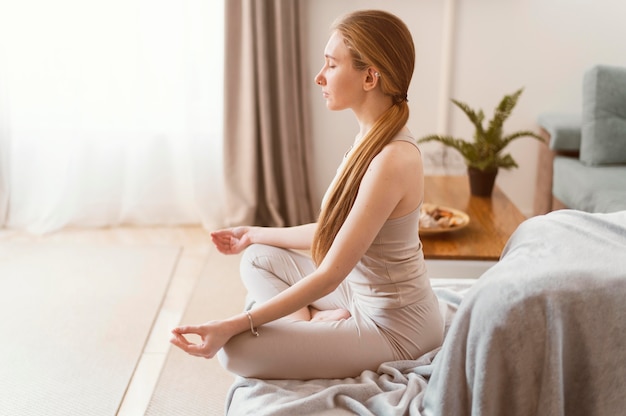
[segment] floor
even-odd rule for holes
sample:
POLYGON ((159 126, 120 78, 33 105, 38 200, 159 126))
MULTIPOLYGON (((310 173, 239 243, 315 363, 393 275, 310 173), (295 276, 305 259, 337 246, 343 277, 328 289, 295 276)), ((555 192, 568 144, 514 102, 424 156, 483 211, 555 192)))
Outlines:
MULTIPOLYGON (((211 253, 214 253, 207 231, 198 226, 183 227, 126 227, 95 229, 68 229, 43 236, 34 235, 26 233, 0 229, 0 242, 19 241, 47 241, 120 244, 155 244, 176 245, 182 247, 182 253, 151 334, 131 381, 118 413, 121 416, 143 415, 152 395, 169 349, 169 331, 179 323, 196 282, 211 253)), ((488 262, 466 262, 430 261, 428 267, 432 278, 476 278, 494 263, 488 262)))
POLYGON ((197 280, 211 252, 211 244, 207 232, 200 227, 153 227, 147 228, 121 227, 119 228, 93 229, 69 229, 43 236, 34 235, 23 232, 0 230, 0 241, 5 242, 15 241, 26 242, 47 241, 87 243, 176 245, 182 247, 181 256, 152 331, 118 413, 121 416, 132 416, 143 415, 149 402, 170 346, 169 341, 169 330, 178 325, 197 280))

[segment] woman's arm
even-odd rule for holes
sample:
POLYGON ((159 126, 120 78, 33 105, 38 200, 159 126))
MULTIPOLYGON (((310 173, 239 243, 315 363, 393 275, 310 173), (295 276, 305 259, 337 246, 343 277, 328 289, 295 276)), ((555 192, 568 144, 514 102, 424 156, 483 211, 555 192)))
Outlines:
POLYGON ((317 224, 314 223, 302 225, 282 228, 278 227, 252 227, 250 231, 250 239, 252 243, 259 243, 283 248, 298 249, 306 250, 311 248, 313 238, 317 224))
MULTIPOLYGON (((367 250, 387 219, 409 213, 419 205, 423 191, 423 181, 421 161, 418 150, 412 145, 402 142, 394 142, 385 148, 372 162, 360 185, 358 195, 348 216, 319 268, 304 279, 262 304, 258 304, 249 312, 256 327, 294 313, 308 310, 308 306, 318 299, 332 292, 347 276, 367 250)), ((247 314, 242 313, 223 321, 214 321, 203 325, 175 328, 172 342, 191 354, 211 358, 232 336, 251 329, 247 314), (182 336, 186 333, 198 333, 204 342, 200 345, 190 343, 182 336)), ((277 234, 270 238, 279 238, 277 234)))
POLYGON ((238 254, 248 246, 254 243, 270 245, 288 249, 309 250, 311 246, 316 227, 316 223, 312 223, 303 225, 290 227, 257 227, 243 226, 219 230, 211 233, 212 240, 218 250, 224 254, 238 254))

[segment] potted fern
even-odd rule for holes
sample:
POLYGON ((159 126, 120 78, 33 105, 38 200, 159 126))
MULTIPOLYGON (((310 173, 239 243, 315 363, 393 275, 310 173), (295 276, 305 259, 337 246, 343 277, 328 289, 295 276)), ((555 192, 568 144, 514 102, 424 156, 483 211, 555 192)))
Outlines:
POLYGON ((503 124, 510 115, 523 91, 522 88, 512 94, 504 97, 496 108, 493 117, 489 122, 486 130, 483 124, 485 116, 482 110, 476 112, 466 104, 454 99, 450 100, 464 112, 475 127, 474 141, 470 142, 462 139, 449 136, 431 135, 421 138, 419 142, 425 142, 436 141, 453 148, 460 152, 464 159, 468 168, 468 173, 470 181, 470 190, 473 195, 482 196, 491 196, 495 179, 499 169, 510 169, 518 166, 510 153, 503 154, 503 150, 515 139, 528 136, 543 141, 542 137, 529 130, 520 131, 506 135, 503 134, 503 124))

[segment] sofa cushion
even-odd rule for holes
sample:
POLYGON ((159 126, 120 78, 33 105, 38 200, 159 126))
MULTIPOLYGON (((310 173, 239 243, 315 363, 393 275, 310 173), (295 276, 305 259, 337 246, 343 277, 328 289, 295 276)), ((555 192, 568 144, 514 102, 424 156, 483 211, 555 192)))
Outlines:
POLYGON ((626 163, 626 68, 602 65, 598 65, 585 72, 583 79, 583 104, 581 142, 580 159, 587 165, 617 164, 626 163))
POLYGON ((590 212, 602 212, 606 213, 626 210, 626 166, 587 166, 576 158, 557 156, 554 161, 553 195, 570 208, 590 212))
POLYGON ((581 116, 578 114, 552 113, 543 113, 538 116, 538 124, 548 132, 550 136, 550 140, 549 145, 550 149, 557 151, 566 151, 571 152, 580 150, 581 140, 581 116))

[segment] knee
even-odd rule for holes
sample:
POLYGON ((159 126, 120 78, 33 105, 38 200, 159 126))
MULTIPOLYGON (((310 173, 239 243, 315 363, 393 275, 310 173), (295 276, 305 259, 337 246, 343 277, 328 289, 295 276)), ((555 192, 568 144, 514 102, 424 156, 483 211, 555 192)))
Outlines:
POLYGON ((261 244, 251 244, 244 252, 240 264, 240 272, 242 277, 247 275, 250 270, 268 272, 274 274, 277 268, 277 264, 284 263, 287 255, 287 250, 272 246, 261 244))
POLYGON ((249 334, 239 334, 231 339, 217 354, 217 358, 223 368, 233 374, 243 377, 252 377, 255 375, 251 366, 251 357, 253 356, 246 352, 246 340, 249 334))
POLYGON ((262 268, 264 263, 269 263, 267 259, 271 256, 272 249, 276 249, 277 248, 262 244, 253 244, 248 246, 243 253, 240 264, 240 269, 247 269, 251 267, 256 268, 262 268))
POLYGON ((229 349, 226 345, 217 353, 217 358, 223 368, 231 373, 236 375, 240 375, 237 369, 239 366, 235 364, 236 360, 236 356, 231 354, 229 349))

